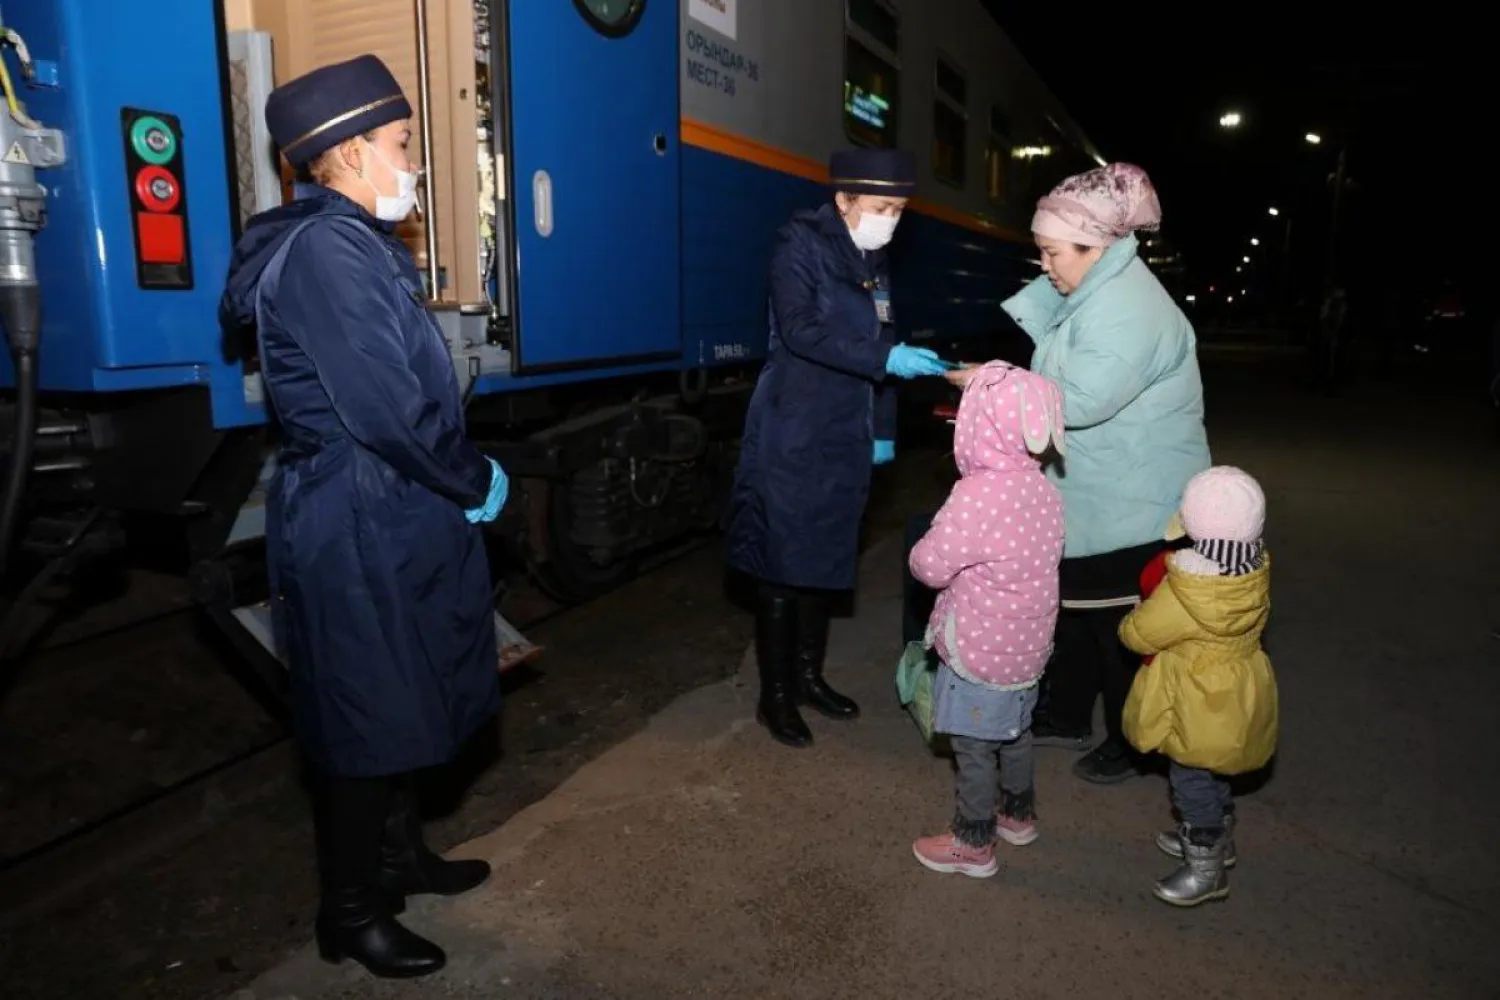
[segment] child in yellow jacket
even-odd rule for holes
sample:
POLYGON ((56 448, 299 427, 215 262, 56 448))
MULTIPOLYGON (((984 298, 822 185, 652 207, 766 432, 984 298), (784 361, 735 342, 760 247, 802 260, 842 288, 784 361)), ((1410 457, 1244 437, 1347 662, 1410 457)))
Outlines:
POLYGON ((1170 787, 1181 825, 1156 837, 1160 850, 1184 862, 1175 872, 1155 884, 1154 895, 1172 905, 1191 906, 1228 896, 1227 868, 1235 864, 1233 803, 1226 777, 1263 768, 1275 751, 1278 720, 1277 686, 1260 640, 1269 614, 1270 558, 1262 541, 1266 499, 1255 480, 1239 469, 1219 465, 1192 478, 1185 490, 1178 518, 1194 546, 1169 556, 1165 581, 1119 626, 1120 641, 1138 654, 1155 658, 1137 672, 1123 712, 1124 735, 1142 752, 1159 751, 1170 759, 1170 787))

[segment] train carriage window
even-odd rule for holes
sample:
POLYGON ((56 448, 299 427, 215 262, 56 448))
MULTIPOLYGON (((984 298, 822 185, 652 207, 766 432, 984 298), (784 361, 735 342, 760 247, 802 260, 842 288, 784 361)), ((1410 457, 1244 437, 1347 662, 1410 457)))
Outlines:
POLYGON ((846 10, 846 41, 843 107, 846 134, 856 145, 894 149, 898 138, 899 47, 899 22, 893 9, 882 0, 849 0, 846 10))
POLYGON ((999 105, 991 108, 985 158, 987 195, 991 202, 1002 204, 1006 202, 1011 185, 1007 183, 1012 161, 1011 125, 1009 118, 999 105))
POLYGON ((936 85, 938 94, 946 97, 961 109, 967 106, 967 81, 960 71, 943 58, 939 57, 936 64, 936 85))
POLYGON ((894 9, 882 0, 849 0, 846 7, 847 25, 863 30, 876 43, 894 54, 899 52, 899 20, 894 9))
POLYGON ((644 12, 646 0, 574 0, 575 6, 587 22, 598 32, 608 37, 617 38, 629 34, 639 22, 644 12))
POLYGON ((933 172, 938 179, 962 189, 966 183, 968 113, 967 115, 967 82, 961 70, 943 56, 937 56, 935 83, 933 153, 933 172))
POLYGON ((1009 177, 1016 200, 1024 204, 1032 202, 1046 194, 1059 181, 1069 174, 1060 170, 1054 158, 1057 151, 1041 137, 1034 141, 1014 146, 1011 151, 1012 166, 1009 177))

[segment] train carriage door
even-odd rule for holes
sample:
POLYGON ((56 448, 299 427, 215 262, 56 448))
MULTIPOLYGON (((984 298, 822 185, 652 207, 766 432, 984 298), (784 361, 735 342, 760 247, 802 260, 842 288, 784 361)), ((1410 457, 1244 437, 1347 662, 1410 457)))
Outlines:
POLYGON ((523 372, 587 368, 680 357, 679 86, 676 0, 511 0, 505 6, 508 35, 498 47, 507 67, 509 174, 514 189, 516 369, 523 372))

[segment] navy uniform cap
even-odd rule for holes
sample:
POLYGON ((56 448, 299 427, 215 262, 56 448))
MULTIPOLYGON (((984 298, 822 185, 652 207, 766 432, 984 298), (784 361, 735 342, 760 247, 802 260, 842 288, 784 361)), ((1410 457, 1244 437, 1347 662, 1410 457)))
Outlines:
POLYGON ((830 162, 830 184, 835 190, 853 194, 882 195, 892 197, 910 197, 916 190, 916 156, 904 150, 859 148, 843 150, 834 153, 830 162))
POLYGON ((413 111, 392 73, 378 57, 366 54, 341 63, 318 68, 271 91, 264 111, 268 130, 283 154, 294 167, 302 166, 342 142, 391 122, 411 117, 413 111))

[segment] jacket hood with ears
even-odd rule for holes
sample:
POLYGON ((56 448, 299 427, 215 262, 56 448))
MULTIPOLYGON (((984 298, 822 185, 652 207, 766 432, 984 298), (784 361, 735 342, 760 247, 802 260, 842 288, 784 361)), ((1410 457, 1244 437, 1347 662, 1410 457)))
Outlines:
POLYGON ((1033 469, 1051 450, 1062 456, 1065 450, 1062 395, 1056 384, 1047 378, 997 360, 986 364, 967 382, 955 422, 954 459, 961 474, 967 476, 988 471, 1000 472, 1033 469))

